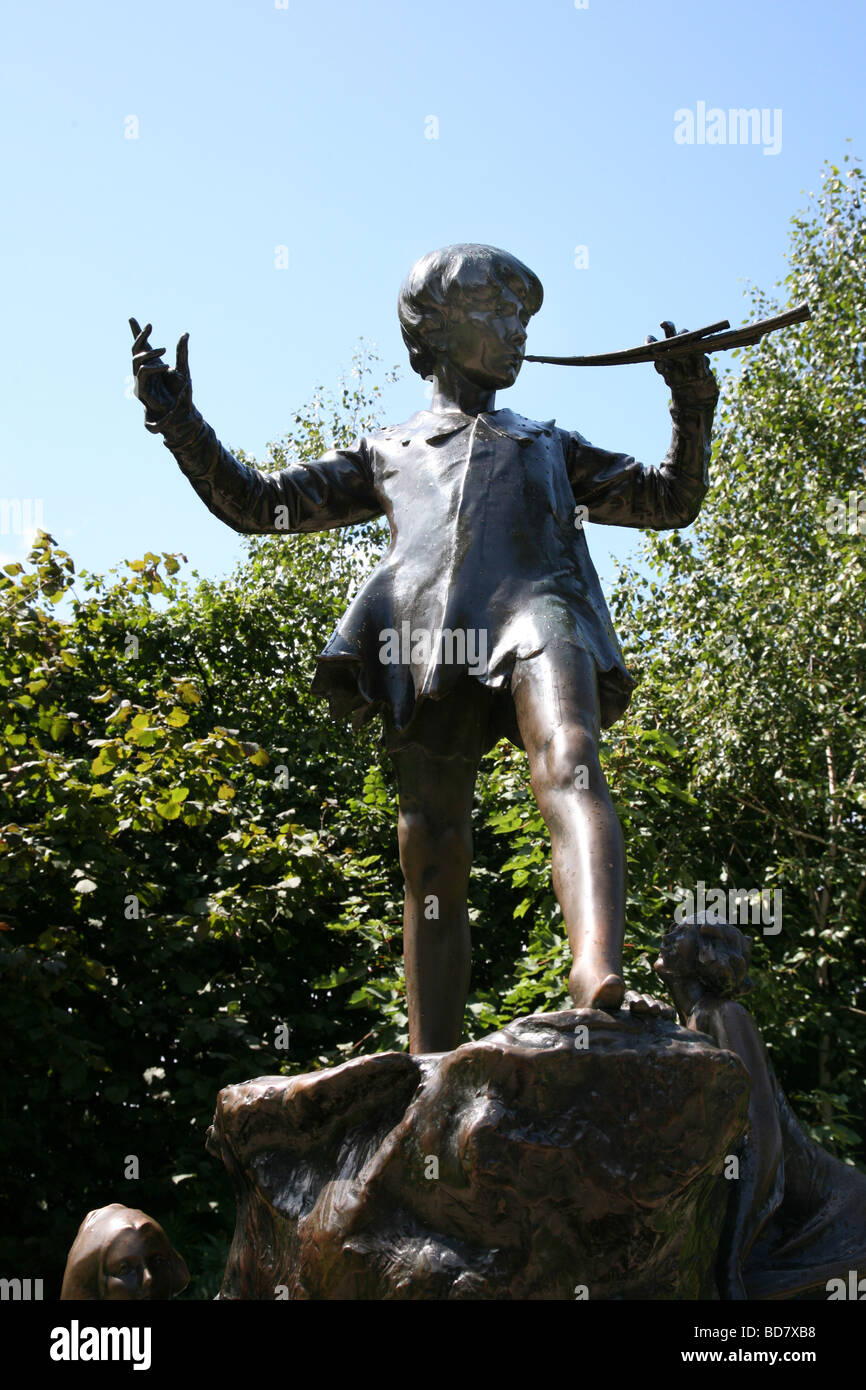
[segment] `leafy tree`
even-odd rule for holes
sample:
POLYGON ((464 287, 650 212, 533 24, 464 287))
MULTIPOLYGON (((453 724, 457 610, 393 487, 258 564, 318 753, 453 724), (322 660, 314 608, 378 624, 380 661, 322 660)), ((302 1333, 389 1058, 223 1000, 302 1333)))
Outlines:
MULTIPOLYGON (((697 814, 680 807, 676 835, 686 863, 679 879, 668 876, 668 886, 705 883, 782 890, 783 924, 778 936, 757 934, 753 1007, 784 1081, 822 1144, 861 1157, 866 1103, 864 980, 866 976, 866 632, 866 404, 862 326, 866 315, 866 230, 861 169, 828 166, 812 209, 795 217, 785 288, 790 305, 809 300, 814 318, 798 330, 773 335, 743 354, 739 379, 726 379, 715 442, 712 490, 692 531, 648 535, 644 552, 658 579, 651 583, 633 571, 625 575, 616 595, 617 616, 628 632, 632 666, 644 677, 633 718, 663 727, 688 754, 697 814)), ((753 289, 754 316, 770 315, 785 306, 753 289)))
MULTIPOLYGON (((371 744, 332 724, 308 688, 313 659, 370 558, 376 538, 331 533, 253 552, 232 582, 184 583, 177 557, 149 554, 108 577, 75 574, 72 558, 41 534, 27 566, 9 564, 0 578, 0 623, 4 654, 0 676, 0 842, 5 868, 0 925, 1 1016, 4 1045, 3 1195, 8 1217, 0 1252, 3 1264, 59 1282, 65 1252, 86 1210, 118 1199, 160 1217, 205 1280, 191 1285, 191 1297, 213 1292, 232 1216, 225 1183, 202 1148, 217 1089, 244 1076, 335 1061, 368 1026, 327 1005, 329 985, 364 973, 363 949, 400 952, 399 934, 347 949, 346 929, 337 930, 349 888, 375 853, 377 818, 371 811, 372 834, 352 819, 352 804, 362 809, 371 744)), ((320 400, 272 452, 321 453, 330 407, 347 433, 378 401, 362 362, 356 384, 332 405, 320 400)))

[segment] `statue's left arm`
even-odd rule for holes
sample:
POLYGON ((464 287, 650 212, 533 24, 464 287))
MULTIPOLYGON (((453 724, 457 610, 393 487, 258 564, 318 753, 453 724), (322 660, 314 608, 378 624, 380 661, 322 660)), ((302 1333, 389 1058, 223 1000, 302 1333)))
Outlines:
POLYGON ((663 359, 659 369, 671 389, 672 436, 669 451, 659 467, 648 467, 630 456, 596 448, 576 432, 567 436, 567 466, 576 504, 587 506, 588 521, 650 529, 682 528, 695 521, 708 488, 712 422, 719 391, 705 355, 663 359))

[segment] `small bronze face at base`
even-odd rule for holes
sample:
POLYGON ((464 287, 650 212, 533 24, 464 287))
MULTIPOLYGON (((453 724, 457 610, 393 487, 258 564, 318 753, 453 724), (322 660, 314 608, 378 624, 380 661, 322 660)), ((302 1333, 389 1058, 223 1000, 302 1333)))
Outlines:
POLYGON ((188 1286, 189 1274, 184 1260, 173 1247, 159 1224, 139 1210, 114 1203, 87 1213, 69 1253, 61 1293, 61 1301, 148 1301, 167 1300, 188 1286))

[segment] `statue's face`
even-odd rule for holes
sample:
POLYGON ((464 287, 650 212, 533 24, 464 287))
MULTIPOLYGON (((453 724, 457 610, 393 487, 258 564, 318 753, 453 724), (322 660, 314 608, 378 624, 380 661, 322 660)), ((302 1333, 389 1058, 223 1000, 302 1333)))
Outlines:
POLYGON ((172 1295, 172 1250, 167 1238, 160 1228, 150 1225, 124 1229, 112 1241, 103 1260, 103 1298, 110 1301, 125 1300, 169 1300, 172 1295))
POLYGON ((498 280, 483 279, 475 286, 463 288, 447 308, 447 324, 443 347, 444 355, 469 380, 490 390, 503 389, 514 383, 522 365, 526 340, 526 327, 531 316, 519 295, 498 280))

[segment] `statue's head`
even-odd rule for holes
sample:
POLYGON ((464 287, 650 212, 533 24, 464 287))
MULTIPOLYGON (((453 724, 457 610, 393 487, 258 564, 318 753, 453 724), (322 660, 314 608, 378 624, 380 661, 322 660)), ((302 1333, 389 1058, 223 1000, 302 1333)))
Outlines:
POLYGON ((472 244, 455 244, 427 254, 415 263, 401 287, 398 302, 398 314, 412 369, 427 379, 447 362, 476 384, 494 390, 513 385, 522 365, 528 320, 541 306, 544 291, 536 275, 512 255, 491 246, 472 244))
POLYGON ((69 1253, 60 1298, 68 1301, 167 1300, 185 1288, 190 1278, 184 1260, 172 1246, 159 1224, 139 1210, 114 1203, 90 1212, 82 1223, 69 1253))
POLYGON ((706 912, 687 919, 665 935, 654 968, 664 981, 672 986, 679 982, 699 985, 703 993, 722 999, 733 999, 754 988, 748 972, 751 955, 751 941, 736 927, 725 922, 708 921, 706 912))

